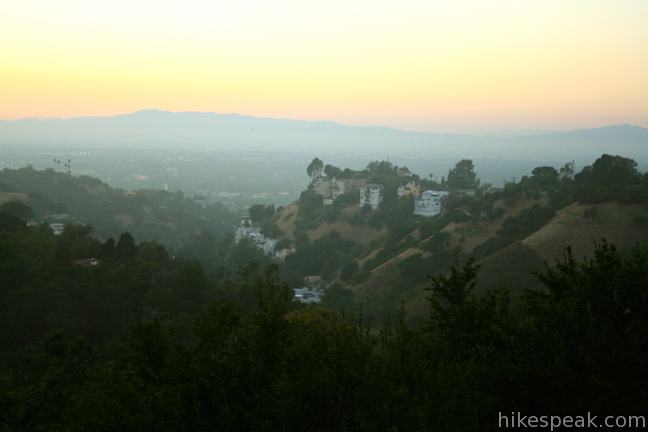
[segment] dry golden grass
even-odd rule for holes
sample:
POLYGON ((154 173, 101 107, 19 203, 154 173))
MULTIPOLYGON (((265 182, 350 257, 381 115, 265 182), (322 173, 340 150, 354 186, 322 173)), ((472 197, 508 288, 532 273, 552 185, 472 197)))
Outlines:
POLYGON ((297 218, 298 212, 298 207, 296 203, 292 203, 284 208, 273 217, 273 222, 284 234, 284 236, 294 241, 295 233, 295 223, 297 218))
POLYGON ((595 242, 603 238, 621 248, 629 248, 640 242, 648 242, 648 226, 642 226, 636 222, 641 218, 648 221, 648 206, 623 204, 615 202, 604 202, 596 205, 598 217, 594 219, 587 219, 583 217, 584 211, 593 205, 572 204, 559 211, 554 218, 540 230, 532 234, 521 242, 529 247, 545 260, 550 260, 559 255, 565 247, 570 246, 577 257, 581 257, 591 254, 595 242))
POLYGON ((498 219, 492 222, 484 221, 474 222, 452 223, 448 224, 442 231, 450 234, 450 248, 460 247, 463 252, 470 253, 477 247, 496 235, 497 231, 500 230, 503 222, 507 218, 516 216, 522 211, 535 205, 545 206, 549 199, 544 195, 538 199, 526 198, 521 198, 514 204, 508 207, 502 200, 495 202, 494 207, 504 209, 504 215, 498 219))
POLYGON ((0 205, 10 201, 15 200, 23 202, 27 202, 29 199, 27 195, 23 193, 4 192, 0 192, 0 205))

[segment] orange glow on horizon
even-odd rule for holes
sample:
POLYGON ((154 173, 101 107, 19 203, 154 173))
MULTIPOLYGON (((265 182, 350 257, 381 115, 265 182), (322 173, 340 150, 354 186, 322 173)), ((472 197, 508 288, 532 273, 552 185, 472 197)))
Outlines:
POLYGON ((354 124, 380 124, 408 129, 448 131, 518 128, 575 128, 627 122, 648 127, 648 1, 624 0, 606 3, 581 0, 480 1, 436 2, 410 0, 401 2, 359 0, 350 4, 342 1, 244 0, 227 6, 205 1, 176 1, 104 2, 69 0, 58 2, 8 0, 0 8, 0 35, 3 57, 0 67, 0 119, 118 114, 148 108, 195 111, 233 112, 272 117, 336 120, 354 124))

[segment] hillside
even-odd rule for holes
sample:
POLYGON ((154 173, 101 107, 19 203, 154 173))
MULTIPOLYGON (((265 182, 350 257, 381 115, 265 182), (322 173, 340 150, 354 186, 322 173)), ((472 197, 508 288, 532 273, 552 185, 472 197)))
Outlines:
POLYGON ((75 177, 49 169, 40 171, 29 168, 0 171, 0 204, 9 200, 19 200, 31 207, 34 213, 33 222, 58 222, 91 225, 99 238, 104 239, 111 237, 116 238, 124 231, 128 231, 144 241, 157 240, 172 249, 178 249, 190 243, 195 235, 201 232, 209 232, 218 238, 233 230, 236 217, 220 204, 208 204, 198 197, 185 197, 181 192, 173 193, 160 190, 139 190, 129 192, 111 187, 98 179, 86 176, 75 177))
POLYGON ((596 203, 597 218, 584 218, 585 212, 594 206, 574 203, 562 209, 540 230, 494 254, 477 262, 482 266, 478 288, 485 289, 503 280, 508 281, 514 294, 518 294, 523 287, 538 286, 538 282, 529 275, 531 270, 541 270, 545 262, 551 262, 560 257, 566 247, 571 247, 575 258, 591 257, 595 243, 603 239, 623 250, 627 250, 639 243, 648 242, 648 207, 644 205, 623 204, 616 202, 596 203))
MULTIPOLYGON (((639 243, 648 241, 648 178, 637 170, 634 161, 622 157, 605 155, 577 174, 569 163, 559 170, 551 167, 539 167, 516 183, 509 183, 502 191, 479 185, 471 190, 453 188, 454 172, 449 172, 450 183, 433 183, 385 162, 371 164, 366 170, 344 174, 382 184, 384 199, 375 209, 357 206, 358 195, 342 195, 329 206, 323 205, 319 185, 335 180, 319 180, 303 193, 299 201, 283 209, 274 217, 275 224, 296 245, 296 253, 286 259, 285 269, 292 283, 300 284, 300 277, 312 274, 323 277, 320 286, 347 290, 345 307, 361 305, 369 316, 379 316, 397 312, 398 304, 404 303, 409 321, 418 321, 427 311, 425 287, 429 284, 428 275, 444 273, 455 263, 473 259, 481 268, 477 281, 477 292, 505 283, 515 301, 524 289, 537 287, 538 283, 532 273, 561 257, 566 247, 571 247, 576 258, 591 257, 596 243, 603 238, 625 251, 639 243), (423 188, 450 189, 440 213, 431 218, 414 215, 414 201, 405 197, 396 198, 394 185, 417 181, 423 188), (306 267, 310 260, 325 260, 327 265, 306 267), (309 273, 299 271, 307 267, 309 273), (380 165, 382 172, 374 171, 380 165)), ((454 167, 468 166, 461 161, 454 167)), ((334 166, 329 172, 340 172, 334 166)))
MULTIPOLYGON (((523 289, 538 287, 539 283, 531 272, 543 270, 545 263, 552 263, 562 256, 564 249, 570 245, 576 258, 580 259, 592 256, 595 244, 603 239, 615 245, 623 251, 629 250, 638 243, 648 242, 648 207, 644 205, 622 204, 615 202, 604 202, 596 205, 598 217, 593 220, 584 218, 583 213, 593 206, 574 203, 562 209, 545 225, 522 240, 517 241, 494 253, 477 261, 481 268, 478 278, 477 290, 482 291, 503 284, 510 289, 512 298, 516 301, 523 289)), ((373 304, 372 299, 379 298, 383 304, 404 302, 405 310, 412 322, 424 317, 428 309, 426 298, 427 274, 434 274, 432 270, 423 269, 414 280, 414 286, 405 284, 402 274, 403 264, 407 259, 425 261, 429 256, 422 246, 410 248, 372 270, 366 280, 351 287, 358 301, 373 304)), ((487 233, 493 233, 502 225, 500 221, 476 224, 479 233, 457 246, 473 246, 477 238, 484 242, 490 238, 487 233)), ((462 236, 471 229, 470 224, 448 224, 442 231, 450 233, 453 239, 462 236)), ((511 215, 518 213, 526 207, 517 205, 511 215)), ((534 200, 528 200, 526 208, 530 208, 534 200)), ((369 312, 374 310, 369 306, 369 312)))

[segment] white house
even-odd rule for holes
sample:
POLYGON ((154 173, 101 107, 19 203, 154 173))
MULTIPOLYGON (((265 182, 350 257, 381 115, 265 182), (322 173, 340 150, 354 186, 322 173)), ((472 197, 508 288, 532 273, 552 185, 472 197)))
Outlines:
POLYGON ((249 217, 245 216, 241 218, 240 223, 235 232, 234 236, 234 240, 237 244, 244 239, 249 239, 258 249, 262 250, 265 255, 273 255, 275 251, 275 247, 277 243, 277 239, 272 239, 267 237, 261 233, 259 228, 252 223, 249 217))
POLYGON ((416 199, 420 194, 420 188, 419 184, 414 181, 411 181, 403 185, 400 185, 397 190, 397 196, 400 198, 407 196, 412 196, 416 199))
POLYGON ((321 299, 322 291, 314 288, 306 287, 298 288, 293 289, 294 296, 294 300, 303 303, 310 304, 317 303, 321 303, 321 299))
POLYGON ((442 200, 448 195, 448 191, 439 191, 427 190, 422 193, 420 197, 415 200, 414 214, 426 217, 430 217, 435 216, 441 212, 442 200))
POLYGON ((49 225, 52 230, 54 235, 60 235, 63 233, 64 229, 64 224, 62 223, 52 223, 49 225))
POLYGON ((277 260, 279 260, 283 262, 289 255, 293 254, 296 250, 295 248, 291 247, 290 248, 286 248, 280 249, 275 251, 274 256, 277 260))
POLYGON ((374 210, 378 209, 379 205, 382 201, 383 197, 383 192, 384 188, 382 185, 374 184, 366 184, 360 187, 360 195, 359 206, 362 207, 368 205, 374 210))

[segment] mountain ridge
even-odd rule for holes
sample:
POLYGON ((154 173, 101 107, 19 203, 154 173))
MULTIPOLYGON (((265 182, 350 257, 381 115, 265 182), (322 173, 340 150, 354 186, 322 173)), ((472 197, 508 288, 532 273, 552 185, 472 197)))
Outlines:
MULTIPOLYGON (((319 119, 315 120, 296 119, 287 117, 279 117, 252 115, 233 112, 193 111, 173 111, 154 108, 148 108, 129 112, 103 116, 99 115, 63 117, 28 117, 16 119, 0 119, 0 124, 9 123, 53 121, 62 122, 79 120, 120 119, 156 116, 170 117, 175 116, 196 116, 222 118, 236 118, 254 121, 268 121, 287 122, 316 125, 326 125, 342 127, 366 129, 379 129, 398 132, 428 135, 437 135, 471 137, 503 138, 497 131, 491 134, 430 131, 421 131, 387 126, 376 124, 354 125, 332 120, 319 119)), ((523 131, 505 131, 507 138, 550 136, 564 134, 574 134, 586 132, 607 131, 613 130, 618 131, 634 131, 648 134, 648 128, 629 123, 620 123, 591 127, 560 130, 548 130, 536 129, 530 134, 523 131)))
POLYGON ((431 155, 438 157, 506 157, 539 159, 553 158, 557 160, 590 159, 604 153, 623 154, 648 164, 648 129, 634 125, 624 124, 541 134, 499 137, 462 134, 411 131, 376 125, 358 126, 323 120, 300 120, 250 116, 237 113, 220 113, 191 111, 177 112, 149 109, 111 116, 99 116, 45 119, 35 118, 12 120, 0 120, 0 145, 24 147, 168 148, 211 148, 228 151, 280 151, 318 153, 329 152, 343 154, 363 152, 383 157, 431 155))

